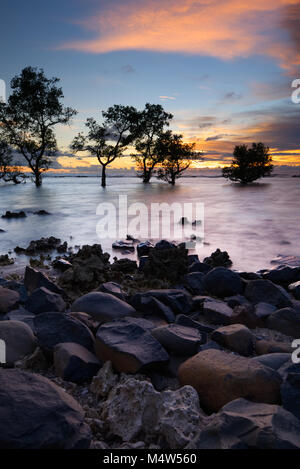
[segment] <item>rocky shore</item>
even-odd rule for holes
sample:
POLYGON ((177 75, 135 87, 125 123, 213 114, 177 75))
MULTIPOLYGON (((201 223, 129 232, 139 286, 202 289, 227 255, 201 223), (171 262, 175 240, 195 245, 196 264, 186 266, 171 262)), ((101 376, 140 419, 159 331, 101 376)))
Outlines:
POLYGON ((75 253, 59 240, 53 237, 31 242, 27 248, 16 248, 16 252, 28 255, 40 253, 40 264, 31 262, 22 275, 11 273, 0 279, 0 339, 6 344, 6 363, 0 364, 0 448, 93 448, 104 449, 129 448, 178 449, 229 448, 236 449, 259 448, 300 448, 300 365, 292 361, 292 342, 300 337, 300 267, 285 265, 258 272, 236 272, 230 268, 231 262, 227 253, 218 250, 202 262, 185 248, 163 240, 154 245, 149 242, 136 244, 139 260, 110 258, 99 245, 84 246, 75 253), (48 258, 51 268, 47 270, 43 264, 49 251, 54 249, 57 254, 56 259, 48 258))

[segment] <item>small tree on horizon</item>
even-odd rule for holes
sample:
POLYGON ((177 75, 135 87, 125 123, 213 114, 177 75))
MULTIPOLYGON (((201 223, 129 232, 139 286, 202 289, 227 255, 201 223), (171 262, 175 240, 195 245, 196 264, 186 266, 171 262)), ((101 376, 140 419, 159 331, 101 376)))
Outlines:
POLYGON ((18 166, 13 163, 13 158, 12 151, 8 144, 4 141, 0 141, 0 178, 5 182, 12 182, 15 184, 19 184, 25 181, 26 176, 18 167, 18 166))
POLYGON ((117 158, 122 156, 128 145, 132 143, 136 135, 138 118, 138 112, 134 107, 130 106, 115 105, 102 112, 104 119, 104 124, 98 124, 94 118, 88 118, 85 124, 88 130, 86 137, 81 132, 75 137, 71 145, 71 150, 76 153, 79 152, 88 152, 90 155, 95 156, 102 167, 101 186, 106 188, 106 167, 110 164, 117 158))
POLYGON ((165 126, 169 126, 169 121, 173 118, 172 114, 166 112, 160 104, 154 104, 146 103, 144 110, 139 113, 139 134, 136 139, 135 148, 138 153, 139 154, 132 156, 137 164, 138 176, 142 178, 144 183, 148 183, 154 173, 156 167, 161 161, 161 155, 158 156, 156 142, 163 131, 165 126))
POLYGON ((71 118, 76 114, 75 110, 69 107, 64 107, 61 101, 64 96, 61 88, 57 86, 59 79, 54 77, 49 79, 45 76, 44 70, 31 67, 26 67, 21 71, 20 75, 16 75, 11 81, 11 85, 12 92, 8 99, 8 103, 0 102, 0 133, 12 148, 16 150, 25 160, 29 168, 32 172, 34 182, 37 187, 41 186, 42 182, 42 173, 49 169, 51 162, 51 157, 55 155, 57 148, 56 138, 53 129, 56 124, 68 124, 71 118))
POLYGON ((273 170, 272 157, 269 153, 269 148, 262 143, 252 143, 251 148, 246 145, 235 146, 233 154, 234 158, 233 158, 231 166, 223 168, 222 172, 222 176, 235 182, 239 182, 243 184, 251 183, 262 177, 270 176, 273 170))
MULTIPOLYGON (((157 178, 167 182, 172 185, 175 185, 176 179, 180 178, 185 170, 186 170, 191 166, 191 161, 196 154, 194 150, 195 144, 182 143, 182 135, 174 134, 170 131, 165 131, 159 138, 156 145, 157 149, 157 153, 160 157, 162 162, 161 166, 158 170, 157 178)), ((198 153, 197 158, 199 159, 198 153)))

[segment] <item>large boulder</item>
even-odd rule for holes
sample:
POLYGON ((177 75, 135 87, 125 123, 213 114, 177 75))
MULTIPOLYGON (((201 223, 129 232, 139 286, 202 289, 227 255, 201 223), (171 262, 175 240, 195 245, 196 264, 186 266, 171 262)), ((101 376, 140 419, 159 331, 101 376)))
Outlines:
POLYGON ((29 311, 35 314, 39 314, 47 312, 61 312, 65 311, 66 307, 66 303, 60 295, 49 290, 44 287, 40 287, 33 291, 29 297, 25 304, 25 308, 29 311))
POLYGON ((291 364, 286 371, 286 377, 281 387, 281 394, 282 404, 284 408, 296 416, 300 421, 300 408, 299 404, 300 400, 300 364, 291 364))
POLYGON ((66 381, 70 381, 79 384, 90 381, 100 368, 100 363, 96 356, 84 347, 76 343, 60 343, 55 346, 54 351, 54 358, 53 356, 55 370, 56 374, 66 381))
POLYGON ((197 353, 201 344, 205 341, 206 337, 202 337, 200 332, 195 328, 188 327, 176 324, 171 324, 159 327, 152 329, 151 333, 161 344, 167 351, 175 355, 184 356, 191 356, 197 353))
POLYGON ((219 350, 210 349, 201 352, 190 358, 180 366, 178 373, 179 382, 183 385, 192 385, 198 392, 200 401, 203 408, 210 412, 216 412, 225 404, 239 397, 244 397, 254 401, 275 404, 280 403, 280 389, 281 379, 279 375, 273 370, 253 361, 249 358, 239 356, 219 350))
POLYGON ((250 330, 246 326, 239 324, 234 324, 227 326, 221 327, 215 330, 211 335, 211 339, 215 341, 224 347, 229 349, 241 355, 245 356, 249 356, 253 354, 254 344, 254 338, 250 330))
POLYGON ((296 281, 298 282, 292 283, 288 286, 289 289, 297 300, 300 300, 300 281, 296 281))
POLYGON ((20 297, 19 293, 9 289, 0 286, 0 314, 4 314, 16 308, 19 302, 20 298, 20 297))
POLYGON ((79 344, 86 348, 92 352, 94 351, 94 337, 89 329, 81 322, 65 314, 53 312, 45 313, 36 316, 34 323, 35 323, 36 333, 39 345, 44 351, 52 356, 54 348, 57 344, 70 342, 79 344))
POLYGON ((181 449, 198 433, 203 416, 200 409, 198 397, 196 392, 191 386, 185 386, 178 390, 158 392, 150 382, 130 378, 120 383, 113 388, 107 399, 100 408, 101 416, 111 434, 119 437, 124 441, 129 442, 134 441, 141 436, 148 444, 152 442, 157 443, 161 441, 170 449, 181 449))
POLYGON ((206 427, 201 431, 198 437, 188 444, 186 448, 193 449, 300 449, 300 421, 295 418, 291 413, 276 405, 257 403, 244 399, 237 399, 225 405, 206 427))
POLYGON ((53 282, 47 278, 45 274, 31 267, 26 266, 25 270, 24 279, 24 284, 28 292, 31 293, 38 288, 45 287, 46 289, 55 293, 62 294, 64 291, 53 282))
POLYGON ((231 319, 233 314, 233 310, 223 301, 207 297, 203 299, 202 306, 202 312, 206 319, 210 322, 214 324, 222 324, 227 325, 231 323, 231 319))
POLYGON ((151 335, 150 331, 154 325, 147 326, 148 321, 140 320, 137 318, 127 318, 113 321, 102 325, 98 330, 96 335, 95 350, 97 356, 101 362, 111 361, 115 369, 120 372, 131 373, 135 373, 143 369, 166 363, 169 359, 169 355, 156 339, 151 335))
POLYGON ((135 312, 134 308, 130 305, 124 301, 109 293, 97 292, 92 292, 78 298, 72 305, 71 310, 73 312, 84 312, 88 314, 98 321, 103 322, 108 322, 120 318, 127 316, 132 316, 135 312))
POLYGON ((11 366, 17 361, 32 353, 36 347, 36 339, 30 327, 26 324, 22 322, 13 320, 5 320, 0 322, 0 340, 3 340, 5 342, 6 350, 6 364, 11 366))
POLYGON ((256 279, 248 282, 245 291, 245 295, 248 300, 252 303, 256 304, 262 302, 268 303, 277 307, 278 308, 283 308, 291 305, 290 299, 287 293, 283 288, 278 285, 276 285, 269 280, 261 279, 256 279))
POLYGON ((84 422, 84 412, 80 405, 65 391, 44 377, 24 371, 14 369, 10 370, 0 369, 0 449, 75 449, 86 448, 90 447, 91 436, 90 429, 84 422))
POLYGON ((216 267, 207 273, 204 278, 204 284, 207 291, 211 294, 215 296, 223 298, 226 297, 242 293, 243 291, 243 286, 242 281, 238 273, 232 271, 224 267, 216 267))
POLYGON ((267 326, 271 329, 277 330, 284 334, 297 338, 300 338, 300 311, 296 311, 295 309, 291 308, 284 308, 274 312, 268 317, 267 322, 267 326))

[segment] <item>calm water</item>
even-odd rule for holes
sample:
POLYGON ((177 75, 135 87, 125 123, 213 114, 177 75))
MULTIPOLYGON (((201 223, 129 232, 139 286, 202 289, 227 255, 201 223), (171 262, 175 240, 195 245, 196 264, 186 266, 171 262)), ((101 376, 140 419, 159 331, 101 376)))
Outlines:
MULTIPOLYGON (((44 179, 43 186, 37 190, 32 183, 18 186, 4 185, 0 187, 0 212, 24 210, 28 212, 43 209, 47 210, 52 215, 42 217, 28 213, 27 218, 16 220, 0 219, 0 227, 7 232, 0 234, 0 252, 6 253, 17 245, 26 247, 32 239, 53 235, 67 241, 71 245, 91 244, 99 242, 95 228, 100 217, 96 213, 97 205, 102 202, 117 202, 119 195, 128 195, 128 204, 135 202, 142 202, 149 206, 151 202, 203 202, 205 209, 205 243, 210 243, 196 249, 201 259, 217 248, 228 251, 234 263, 234 269, 258 270, 269 266, 271 260, 280 255, 300 255, 299 242, 300 214, 299 208, 300 192, 300 179, 294 178, 276 177, 248 187, 231 184, 220 178, 184 178, 173 188, 164 183, 154 182, 145 187, 138 178, 110 178, 106 189, 101 189, 98 178, 55 178, 49 177, 44 179)), ((112 240, 101 241, 104 250, 112 253, 111 246, 112 240)), ((23 258, 19 256, 18 263, 23 262, 23 258)))

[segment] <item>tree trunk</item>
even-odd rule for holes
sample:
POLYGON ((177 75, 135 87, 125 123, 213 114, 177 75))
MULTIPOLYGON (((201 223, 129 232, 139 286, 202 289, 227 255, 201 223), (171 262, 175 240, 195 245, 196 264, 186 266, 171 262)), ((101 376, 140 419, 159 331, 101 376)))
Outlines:
POLYGON ((40 187, 42 184, 42 176, 40 172, 38 171, 40 170, 36 170, 34 173, 34 182, 36 187, 40 187))
POLYGON ((101 185, 103 188, 106 187, 106 166, 104 165, 103 164, 102 169, 101 185))
POLYGON ((143 183, 148 183, 150 182, 151 174, 151 170, 148 170, 144 171, 143 179, 143 183))

